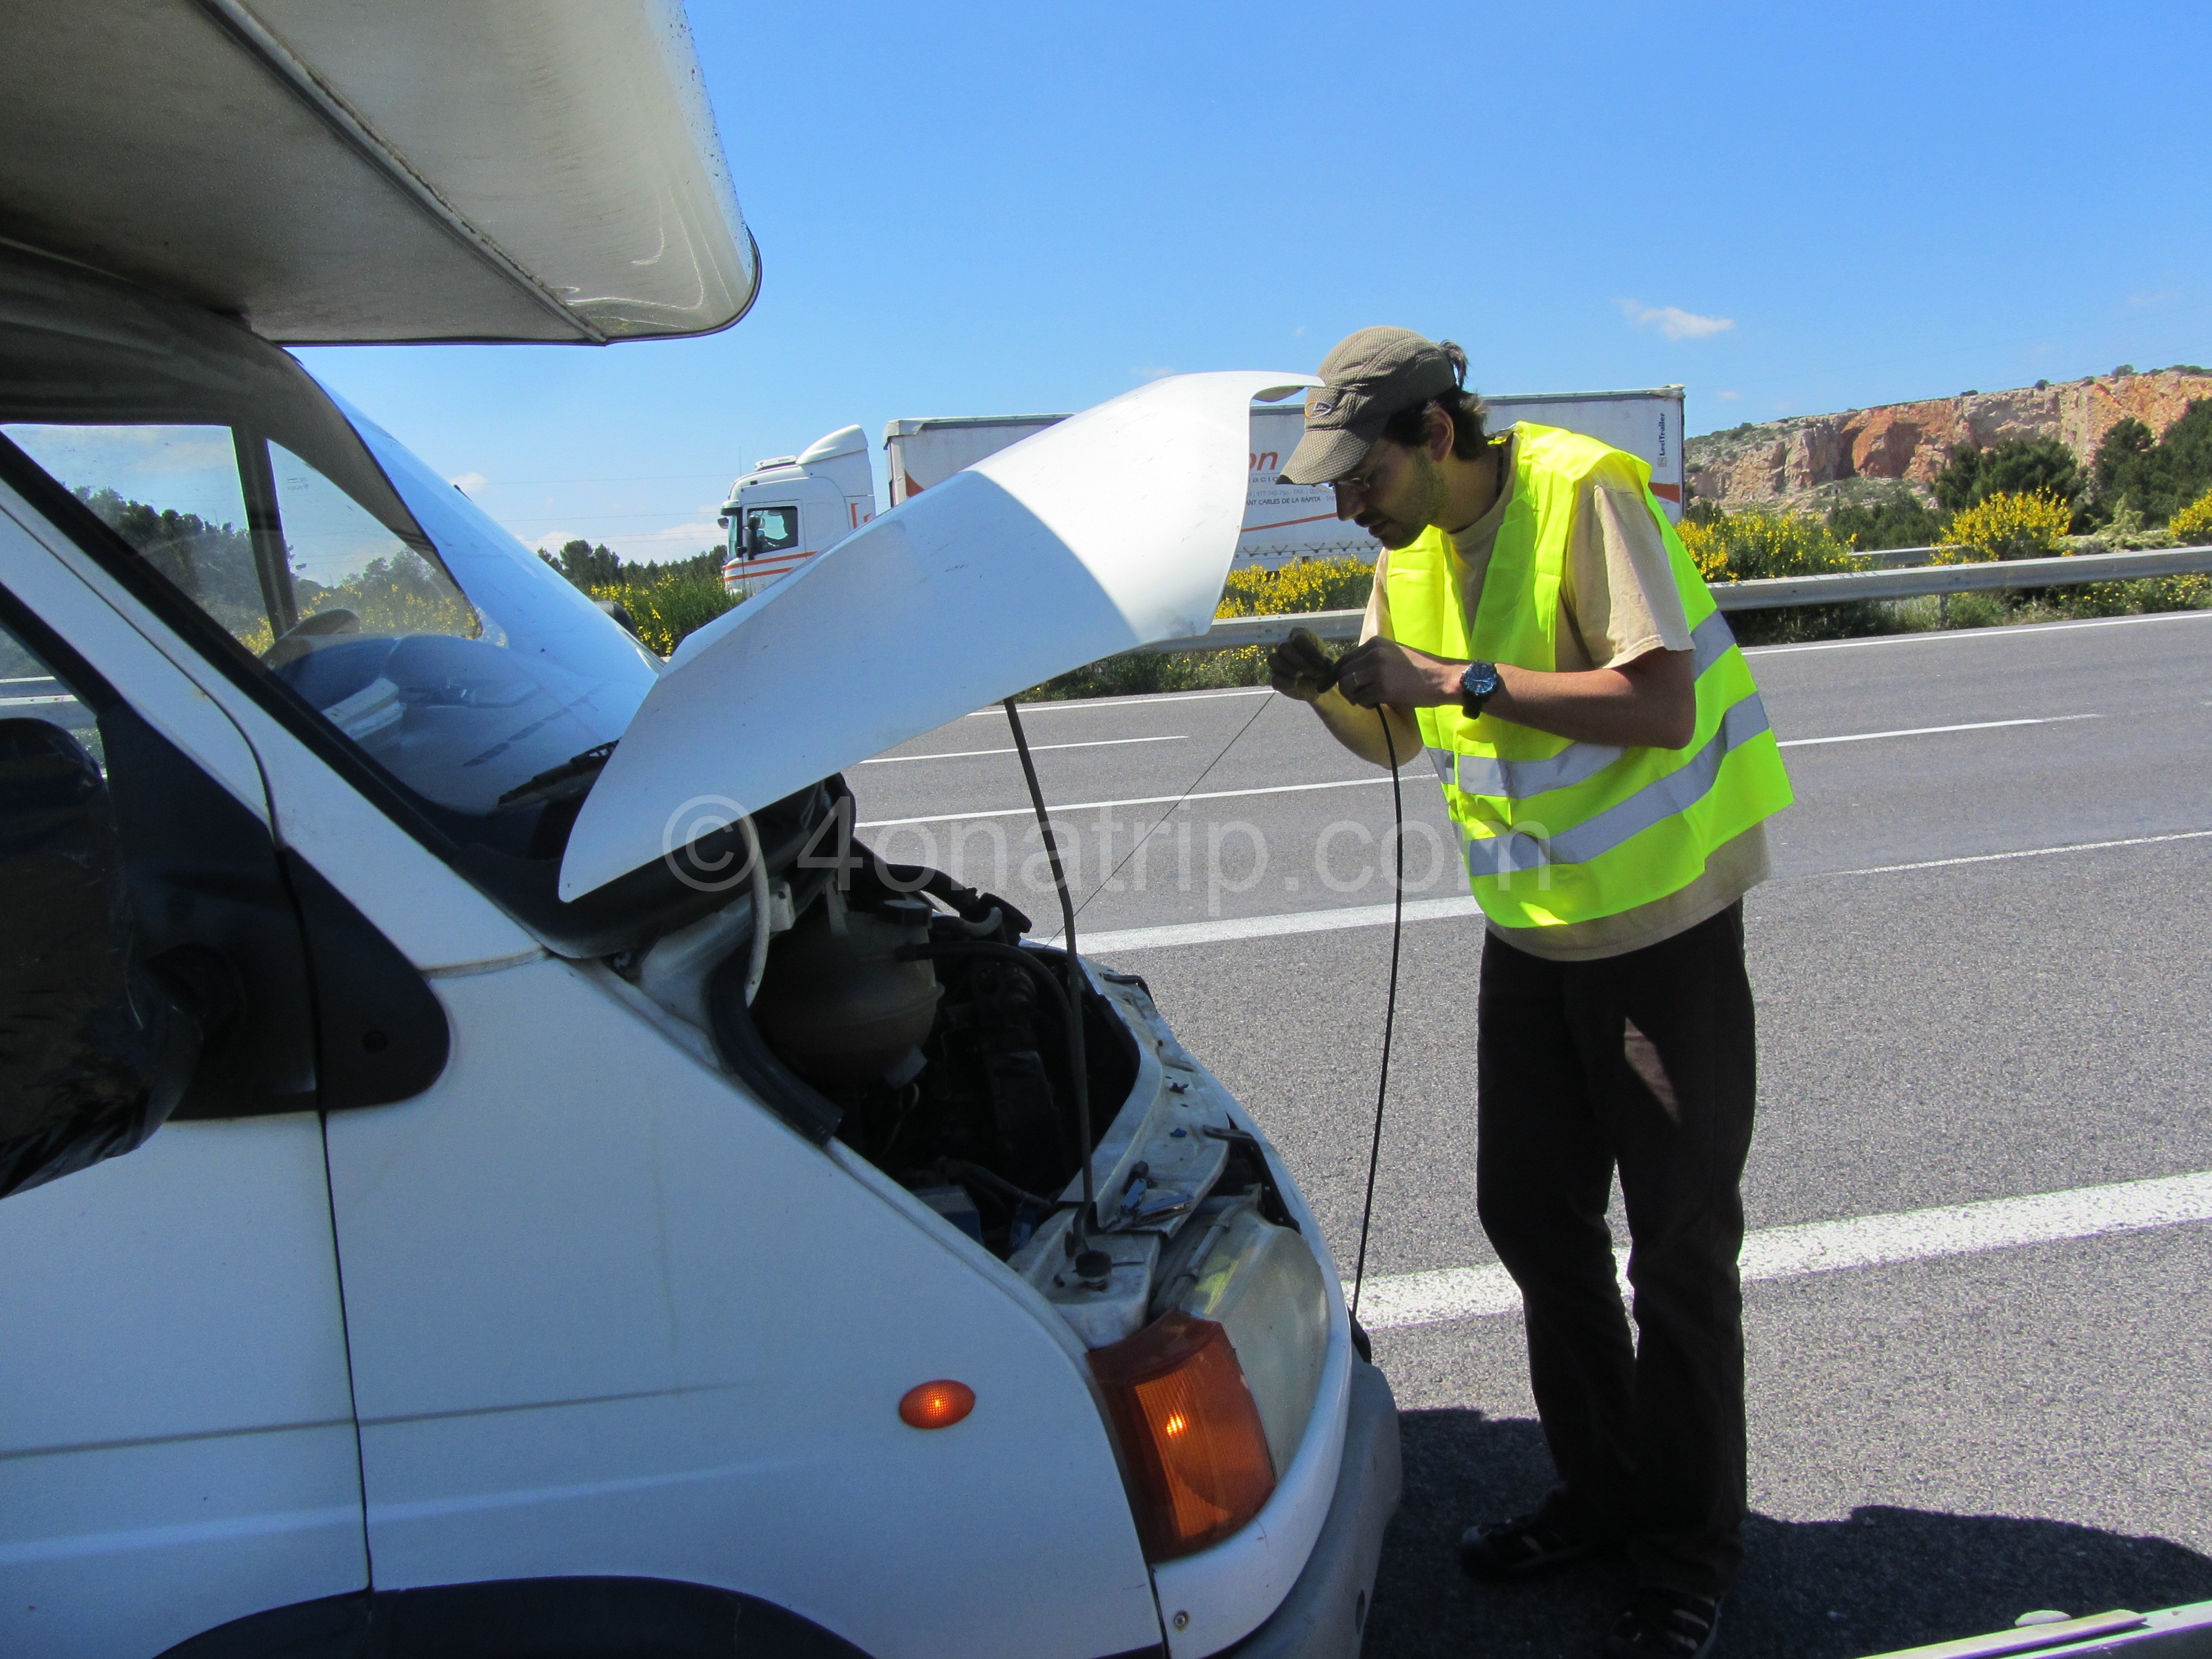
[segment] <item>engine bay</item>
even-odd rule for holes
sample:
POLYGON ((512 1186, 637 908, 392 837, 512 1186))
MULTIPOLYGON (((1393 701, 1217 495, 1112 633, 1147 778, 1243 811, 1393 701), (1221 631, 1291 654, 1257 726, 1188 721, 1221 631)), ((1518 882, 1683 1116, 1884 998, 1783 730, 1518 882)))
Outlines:
POLYGON ((709 1034, 722 1063, 799 1132, 863 1158, 1037 1289, 1094 1348, 1143 1328, 1205 1276, 1208 1256, 1245 1217, 1270 1231, 1297 1231, 1259 1140, 1235 1115, 1229 1096, 1174 1038, 1140 977, 1083 966, 1073 1002, 1066 952, 1026 941, 1032 921, 1006 898, 966 887, 939 870, 886 862, 850 833, 850 798, 831 779, 818 833, 763 854, 767 880, 714 913, 611 962, 618 974, 709 1034), (1082 1145, 1068 1026, 1081 1019, 1083 1079, 1091 1104, 1091 1146, 1082 1145), (1086 1152, 1097 1202, 1083 1252, 1076 1228, 1086 1152), (769 935, 763 960, 753 960, 753 909, 763 890, 769 935))

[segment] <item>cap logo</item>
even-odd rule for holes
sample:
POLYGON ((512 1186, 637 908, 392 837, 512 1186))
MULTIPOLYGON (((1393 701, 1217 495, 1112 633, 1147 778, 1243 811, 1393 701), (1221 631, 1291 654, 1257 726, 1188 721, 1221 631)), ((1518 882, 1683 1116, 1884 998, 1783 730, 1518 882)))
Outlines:
POLYGON ((1309 405, 1309 412, 1313 415, 1325 416, 1333 412, 1335 405, 1330 402, 1316 401, 1309 405))

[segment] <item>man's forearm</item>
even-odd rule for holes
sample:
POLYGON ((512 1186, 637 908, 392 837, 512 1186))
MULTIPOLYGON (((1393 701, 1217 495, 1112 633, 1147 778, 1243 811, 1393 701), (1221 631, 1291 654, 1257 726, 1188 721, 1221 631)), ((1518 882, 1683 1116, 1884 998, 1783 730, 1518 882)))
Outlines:
MULTIPOLYGON (((1695 667, 1692 652, 1652 649, 1618 666, 1588 671, 1547 672, 1497 664, 1500 684, 1484 708, 1485 714, 1574 740, 1622 747, 1680 748, 1691 742, 1696 726, 1695 667)), ((1377 638, 1354 649, 1340 663, 1339 684, 1346 700, 1364 708, 1381 704, 1404 708, 1453 704, 1462 701, 1461 675, 1468 665, 1377 638)))
POLYGON ((1654 653, 1623 668, 1549 672, 1499 664, 1500 689, 1489 700, 1484 712, 1507 720, 1577 741, 1621 747, 1680 748, 1694 734, 1695 693, 1686 666, 1653 659, 1688 658, 1688 653, 1654 653))

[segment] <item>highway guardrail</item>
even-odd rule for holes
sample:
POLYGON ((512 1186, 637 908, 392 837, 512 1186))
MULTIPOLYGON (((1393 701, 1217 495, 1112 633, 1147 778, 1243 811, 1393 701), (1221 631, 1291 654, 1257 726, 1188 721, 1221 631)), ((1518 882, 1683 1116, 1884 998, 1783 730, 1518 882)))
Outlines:
POLYGON ((1712 584, 1711 588, 1721 610, 1729 611, 1860 600, 1893 599, 1966 592, 2030 589, 2093 581, 2141 579, 2212 570, 2212 546, 2187 547, 1856 571, 1712 584))
MULTIPOLYGON (((2031 589, 2088 582, 2212 572, 2212 546, 2189 547, 1866 570, 1711 584, 1711 590, 1723 611, 1939 595, 1966 592, 2031 589)), ((1206 634, 1156 642, 1139 648, 1147 653, 1187 653, 1280 643, 1296 627, 1305 626, 1326 641, 1356 641, 1365 613, 1360 608, 1338 611, 1217 619, 1206 634)))

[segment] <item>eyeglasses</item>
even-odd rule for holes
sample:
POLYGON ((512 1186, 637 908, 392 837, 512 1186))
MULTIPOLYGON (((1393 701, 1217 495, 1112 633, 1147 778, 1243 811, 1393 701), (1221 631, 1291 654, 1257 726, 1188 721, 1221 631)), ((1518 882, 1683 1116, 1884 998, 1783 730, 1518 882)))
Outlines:
POLYGON ((1332 481, 1334 488, 1352 490, 1364 495, 1370 493, 1378 475, 1384 468, 1382 459, 1370 456, 1366 465, 1358 471, 1343 475, 1332 481))

